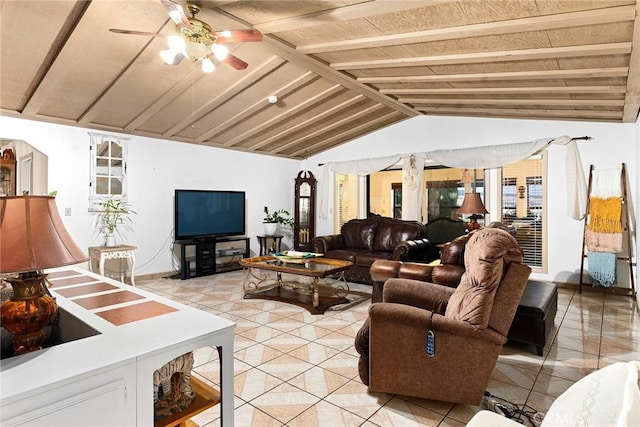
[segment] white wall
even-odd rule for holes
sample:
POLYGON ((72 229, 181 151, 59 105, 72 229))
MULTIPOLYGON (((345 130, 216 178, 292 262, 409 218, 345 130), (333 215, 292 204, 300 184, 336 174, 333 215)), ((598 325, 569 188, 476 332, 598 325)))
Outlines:
MULTIPOLYGON (((587 135, 593 137, 592 141, 578 143, 586 174, 591 164, 598 168, 620 168, 622 162, 626 162, 633 199, 632 209, 636 208, 635 203, 637 199, 638 147, 640 136, 637 124, 623 124, 553 121, 419 116, 360 138, 348 144, 322 153, 307 160, 307 167, 319 178, 318 193, 325 184, 322 180, 322 171, 317 163, 380 157, 393 154, 488 145, 524 142, 540 138, 568 135, 574 137, 587 135)), ((551 146, 548 151, 548 235, 549 241, 548 262, 548 273, 533 275, 537 279, 577 283, 580 265, 583 222, 571 219, 566 213, 564 146, 551 146)), ((318 219, 317 235, 332 234, 331 212, 327 220, 318 219)), ((621 285, 629 281, 626 277, 620 277, 621 285)), ((620 262, 618 268, 628 268, 626 264, 620 262)), ((332 210, 332 199, 328 203, 332 210)))
MULTIPOLYGON (((631 205, 634 210, 637 197, 640 128, 638 124, 625 124, 420 116, 394 125, 308 159, 303 162, 136 136, 131 136, 129 144, 129 197, 138 214, 134 219, 134 232, 127 234, 127 242, 138 246, 136 274, 146 274, 172 271, 177 266, 171 252, 173 223, 173 189, 183 188, 242 190, 247 192, 247 235, 251 237, 252 252, 259 252, 255 236, 262 233, 262 209, 265 204, 274 209, 293 209, 293 184, 298 171, 305 168, 311 170, 318 179, 318 196, 323 185, 320 163, 432 150, 439 148, 457 148, 528 141, 539 138, 563 135, 595 137, 594 141, 578 143, 586 173, 591 163, 600 168, 620 167, 621 162, 627 162, 633 199, 631 205)), ((5 117, 0 117, 0 138, 22 139, 49 157, 49 191, 58 190, 57 204, 62 216, 65 208, 71 208, 72 216, 62 217, 70 233, 81 248, 102 244, 101 240, 94 230, 94 216, 87 212, 89 189, 89 138, 87 129, 5 117)), ((549 274, 533 276, 539 279, 576 283, 579 270, 583 222, 570 219, 566 214, 566 200, 564 188, 564 147, 553 146, 549 150, 549 228, 549 274)), ((332 234, 331 220, 317 219, 317 235, 332 234)))
MULTIPOLYGON (((173 192, 177 188, 245 191, 247 200, 247 236, 251 237, 252 252, 259 253, 259 246, 255 236, 263 233, 263 207, 293 211, 294 181, 300 167, 300 161, 136 136, 120 135, 130 137, 128 170, 129 182, 129 200, 137 214, 133 218, 133 230, 125 234, 126 242, 136 246, 136 275, 169 272, 179 267, 171 252, 173 241, 173 192)), ((88 214, 90 153, 88 129, 6 117, 0 117, 0 138, 23 140, 48 156, 49 174, 49 191, 57 191, 56 203, 66 227, 80 248, 104 244, 95 230, 95 214, 88 214), (71 208, 71 216, 63 216, 66 208, 71 208)), ((290 246, 291 240, 285 240, 283 244, 290 246)))

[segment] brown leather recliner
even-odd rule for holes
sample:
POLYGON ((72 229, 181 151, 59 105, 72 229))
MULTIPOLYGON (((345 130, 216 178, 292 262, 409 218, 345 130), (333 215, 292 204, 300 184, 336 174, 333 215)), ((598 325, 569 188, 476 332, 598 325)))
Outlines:
POLYGON ((372 302, 378 302, 382 301, 382 294, 385 281, 390 278, 402 278, 413 279, 436 284, 452 287, 457 287, 465 270, 464 261, 465 246, 472 233, 459 237, 444 246, 441 251, 440 263, 437 265, 425 265, 424 263, 408 262, 401 262, 390 260, 376 260, 371 266, 370 273, 372 281, 372 302))
POLYGON ((435 284, 424 286, 424 282, 408 279, 389 279, 384 286, 383 302, 371 304, 369 317, 356 336, 355 347, 360 355, 359 366, 360 378, 372 392, 382 392, 458 403, 479 404, 489 381, 527 282, 531 269, 522 263, 522 251, 513 237, 502 229, 486 228, 475 233, 466 245, 465 270, 458 288, 453 288, 435 284), (426 355, 425 348, 429 329, 434 333, 434 355, 426 355))

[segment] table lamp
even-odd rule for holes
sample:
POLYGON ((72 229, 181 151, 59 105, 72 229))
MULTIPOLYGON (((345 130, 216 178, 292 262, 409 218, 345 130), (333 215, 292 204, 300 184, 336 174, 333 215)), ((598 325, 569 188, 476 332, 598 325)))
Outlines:
POLYGON ((64 227, 56 206, 54 196, 14 196, 12 197, 0 197, 0 273, 15 273, 12 277, 3 277, 13 287, 13 296, 0 306, 0 320, 3 327, 13 334, 12 346, 15 355, 26 353, 41 349, 45 338, 43 327, 55 317, 58 305, 48 291, 44 269, 79 263, 88 259, 74 242, 64 227))
POLYGON ((467 225, 468 230, 472 231, 480 228, 480 224, 476 221, 481 215, 489 213, 486 209, 482 201, 479 193, 472 192, 474 193, 465 193, 464 199, 462 204, 458 210, 459 213, 464 214, 472 214, 469 218, 469 222, 467 225))

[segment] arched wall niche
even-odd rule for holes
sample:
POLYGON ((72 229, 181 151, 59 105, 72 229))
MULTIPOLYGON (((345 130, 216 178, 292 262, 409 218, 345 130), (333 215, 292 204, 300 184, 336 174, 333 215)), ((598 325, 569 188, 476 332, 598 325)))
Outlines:
POLYGON ((32 195, 46 195, 49 193, 48 186, 48 156, 35 148, 23 140, 0 138, 0 150, 4 150, 10 147, 13 151, 16 159, 16 194, 21 195, 24 191, 28 191, 32 195))

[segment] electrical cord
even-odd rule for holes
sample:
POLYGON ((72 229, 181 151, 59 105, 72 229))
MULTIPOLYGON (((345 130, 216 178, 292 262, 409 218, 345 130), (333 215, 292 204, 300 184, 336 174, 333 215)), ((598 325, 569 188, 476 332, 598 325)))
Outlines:
POLYGON ((486 390, 481 405, 488 410, 499 414, 505 417, 521 424, 525 424, 525 418, 532 425, 536 427, 540 426, 544 417, 544 413, 538 411, 527 404, 519 405, 491 394, 491 393, 486 390))

